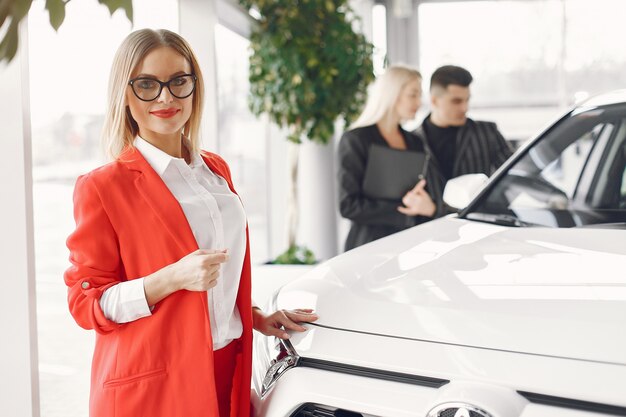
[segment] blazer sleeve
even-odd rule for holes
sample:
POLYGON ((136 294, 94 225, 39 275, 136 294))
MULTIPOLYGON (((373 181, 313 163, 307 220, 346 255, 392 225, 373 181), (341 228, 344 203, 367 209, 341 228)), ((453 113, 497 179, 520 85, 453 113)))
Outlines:
POLYGON ((339 164, 338 171, 339 205, 341 216, 361 224, 380 225, 387 225, 403 227, 413 223, 412 218, 401 213, 396 208, 402 203, 390 200, 367 198, 362 191, 362 187, 368 155, 367 139, 359 136, 352 131, 348 131, 342 136, 338 148, 339 164))
POLYGON ((76 223, 76 230, 67 238, 67 245, 70 252, 70 261, 72 265, 64 274, 64 279, 68 289, 68 302, 70 312, 78 324, 85 329, 94 329, 100 333, 107 333, 117 329, 120 325, 106 318, 101 309, 99 301, 104 291, 122 281, 120 272, 121 264, 117 236, 103 206, 98 189, 90 175, 80 177, 77 181, 74 192, 74 215, 76 223))
POLYGON ((506 140, 498 129, 495 123, 490 123, 492 131, 491 137, 490 152, 491 150, 490 160, 492 164, 492 173, 496 170, 513 154, 513 150, 509 143, 506 140))

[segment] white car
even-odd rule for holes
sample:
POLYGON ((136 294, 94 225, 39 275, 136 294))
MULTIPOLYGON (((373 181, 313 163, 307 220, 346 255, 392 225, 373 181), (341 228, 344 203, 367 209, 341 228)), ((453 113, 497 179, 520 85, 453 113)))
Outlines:
MULTIPOLYGON (((270 308, 314 308, 321 318, 303 333, 293 334, 288 342, 256 335, 252 398, 257 417, 581 417, 626 416, 626 90, 598 97, 578 106, 521 149, 481 188, 477 196, 460 213, 429 222, 358 248, 327 261, 277 292, 270 308)), ((451 181, 445 199, 459 207, 468 197, 461 195, 476 182, 476 176, 451 181)))

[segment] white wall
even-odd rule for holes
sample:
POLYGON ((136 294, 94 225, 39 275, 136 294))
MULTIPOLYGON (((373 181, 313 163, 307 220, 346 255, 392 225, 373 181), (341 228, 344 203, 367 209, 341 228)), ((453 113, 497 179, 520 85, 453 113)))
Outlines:
POLYGON ((2 267, 0 299, 0 330, 2 334, 0 345, 0 416, 39 416, 39 383, 38 376, 33 230, 32 203, 31 141, 30 130, 28 80, 27 23, 22 23, 20 30, 21 42, 17 57, 8 65, 4 63, 0 64, 0 107, 1 142, 5 149, 0 168, 0 189, 2 193, 2 203, 0 207, 0 263, 2 267))

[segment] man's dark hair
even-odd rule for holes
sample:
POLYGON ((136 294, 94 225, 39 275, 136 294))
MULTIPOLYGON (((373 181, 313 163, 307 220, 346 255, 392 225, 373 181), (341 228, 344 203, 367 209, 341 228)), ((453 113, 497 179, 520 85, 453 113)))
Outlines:
POLYGON ((435 87, 440 87, 445 90, 450 85, 456 85, 464 87, 468 87, 473 80, 473 78, 469 71, 461 67, 452 65, 445 65, 435 70, 431 77, 430 86, 431 91, 435 87))

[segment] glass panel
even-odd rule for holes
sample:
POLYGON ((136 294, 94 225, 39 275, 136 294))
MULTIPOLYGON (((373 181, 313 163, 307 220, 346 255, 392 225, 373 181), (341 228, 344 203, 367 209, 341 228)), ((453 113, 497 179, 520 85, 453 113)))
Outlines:
POLYGON ((526 160, 522 161, 509 171, 509 176, 516 178, 509 183, 521 187, 512 192, 504 192, 509 196, 516 195, 507 203, 510 210, 529 208, 542 208, 546 209, 567 207, 568 200, 572 198, 583 168, 598 135, 593 132, 599 132, 604 128, 609 129, 613 126, 600 123, 573 140, 568 140, 563 150, 559 152, 550 141, 543 141, 529 152, 526 160), (528 184, 528 189, 522 184, 528 184))
POLYGON ((623 46, 623 41, 626 37, 626 25, 624 25, 624 16, 626 16, 626 3, 622 0, 596 0, 592 2, 584 0, 568 0, 563 2, 563 9, 565 16, 563 23, 564 41, 564 78, 565 90, 570 98, 576 94, 581 97, 618 88, 623 88, 626 83, 626 50, 623 46))
POLYGON ((430 74, 438 67, 445 64, 456 64, 467 68, 474 77, 472 103, 474 107, 517 104, 553 105, 558 96, 558 76, 557 69, 560 56, 561 35, 560 24, 562 13, 559 1, 473 1, 467 2, 426 3, 419 6, 419 35, 420 65, 425 74, 430 74), (449 30, 442 31, 442 21, 449 30), (532 21, 532 31, 528 27, 532 21))
POLYGON ((63 281, 63 272, 69 265, 65 240, 74 228, 72 212, 72 193, 76 177, 104 163, 99 143, 105 105, 108 78, 113 56, 122 39, 132 30, 144 27, 160 27, 177 30, 178 20, 178 3, 174 0, 133 0, 135 21, 133 28, 121 10, 111 16, 106 6, 94 2, 74 1, 67 3, 65 21, 57 33, 51 28, 44 2, 33 2, 29 17, 30 105, 31 109, 32 141, 34 221, 40 393, 41 416, 88 416, 91 359, 93 351, 94 332, 80 329, 70 315, 67 306, 67 288, 63 281))
POLYGON ((595 140, 604 128, 611 129, 612 125, 607 125, 600 123, 590 131, 586 133, 566 147, 558 158, 556 158, 540 172, 541 177, 554 185, 565 193, 569 198, 573 197, 576 186, 584 165, 592 149, 595 140))
POLYGON ((626 208, 626 168, 625 166, 622 176, 621 184, 620 197, 620 208, 626 208))
POLYGON ((386 23, 387 15, 386 17, 387 10, 385 5, 377 4, 372 7, 372 43, 374 46, 373 59, 374 73, 378 75, 382 74, 386 65, 387 56, 387 27, 386 23))
POLYGON ((218 148, 220 154, 230 166, 235 186, 244 204, 249 224, 252 262, 263 262, 268 260, 268 216, 267 205, 266 124, 251 114, 247 105, 247 99, 249 88, 248 76, 249 60, 249 41, 219 23, 216 27, 216 45, 218 88, 218 148))
POLYGON ((626 215, 620 195, 626 162, 626 108, 621 105, 576 114, 561 122, 524 154, 491 189, 479 205, 468 214, 468 218, 518 226, 522 226, 526 223, 554 227, 588 226, 626 221, 626 215))
POLYGON ((470 117, 496 121, 507 139, 522 141, 535 134, 551 120, 575 102, 595 94, 623 87, 626 82, 626 50, 621 44, 626 37, 626 27, 623 23, 623 17, 626 13, 626 2, 619 0, 542 0, 510 1, 491 0, 462 2, 427 2, 419 4, 419 42, 420 66, 426 79, 438 67, 445 64, 456 64, 467 68, 474 76, 470 117), (442 29, 443 22, 448 30, 442 29))

